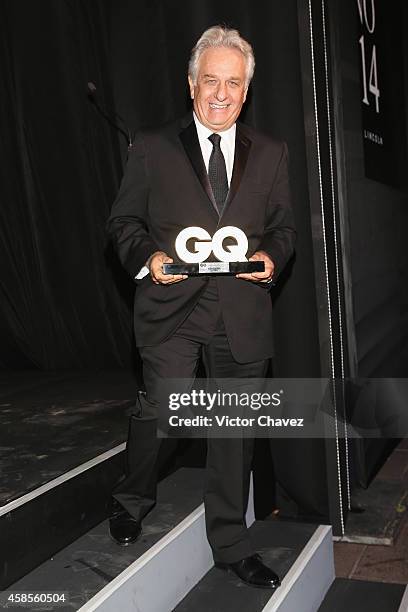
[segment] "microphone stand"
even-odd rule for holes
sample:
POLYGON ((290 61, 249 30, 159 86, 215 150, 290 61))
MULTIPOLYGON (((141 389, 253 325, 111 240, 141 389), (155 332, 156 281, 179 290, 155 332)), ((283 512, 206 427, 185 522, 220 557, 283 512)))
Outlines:
POLYGON ((108 113, 99 103, 96 96, 96 87, 93 82, 88 82, 87 86, 88 90, 88 97, 89 101, 93 104, 100 115, 125 138, 129 150, 132 146, 132 138, 130 130, 121 116, 115 112, 108 113), (116 122, 114 120, 114 116, 121 121, 126 130, 126 131, 116 122))

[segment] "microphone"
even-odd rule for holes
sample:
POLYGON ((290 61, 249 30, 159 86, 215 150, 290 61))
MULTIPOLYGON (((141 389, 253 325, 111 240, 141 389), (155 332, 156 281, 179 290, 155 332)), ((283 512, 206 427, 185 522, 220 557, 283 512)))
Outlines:
POLYGON ((114 111, 107 111, 104 107, 99 104, 97 97, 97 88, 93 82, 87 82, 87 92, 89 101, 95 106, 97 110, 111 126, 118 130, 125 138, 129 149, 132 147, 132 139, 130 130, 124 120, 119 114, 114 111), (125 129, 124 129, 113 120, 113 117, 117 119, 121 122, 125 129))

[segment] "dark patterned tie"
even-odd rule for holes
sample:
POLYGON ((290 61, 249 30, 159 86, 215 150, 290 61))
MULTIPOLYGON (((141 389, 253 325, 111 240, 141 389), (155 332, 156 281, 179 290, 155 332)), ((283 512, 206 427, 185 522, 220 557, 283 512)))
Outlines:
POLYGON ((220 147, 221 135, 214 133, 208 137, 213 146, 213 149, 209 161, 208 175, 214 197, 220 216, 221 216, 226 198, 228 193, 228 184, 226 168, 224 157, 220 147))

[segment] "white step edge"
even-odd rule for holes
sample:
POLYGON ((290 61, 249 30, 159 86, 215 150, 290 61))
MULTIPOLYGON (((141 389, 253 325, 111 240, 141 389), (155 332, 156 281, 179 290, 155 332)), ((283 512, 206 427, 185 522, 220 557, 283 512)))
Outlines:
POLYGON ((335 578, 332 532, 331 526, 319 526, 311 537, 282 581, 281 585, 268 602, 261 612, 316 612, 320 606, 327 592, 335 578))
POLYGON ((398 609, 398 612, 408 612, 408 586, 407 586, 404 592, 400 605, 398 609))
POLYGON ((60 485, 86 471, 94 467, 100 463, 125 450, 126 442, 119 445, 99 455, 84 463, 38 487, 32 491, 0 507, 0 517, 31 501, 37 497, 60 485))
POLYGON ((160 540, 80 608, 80 612, 90 612, 96 610, 103 612, 162 612, 172 611, 198 581, 209 571, 213 564, 212 553, 207 541, 205 529, 204 507, 202 503, 198 508, 189 515, 169 533, 160 540))
MULTIPOLYGON (((97 610, 101 612, 136 612, 171 612, 175 607, 211 568, 214 564, 211 550, 206 537, 204 504, 201 504, 169 533, 160 540, 80 608, 79 612, 89 612, 97 610)), ((247 526, 251 525, 254 520, 253 489, 252 474, 251 476, 248 508, 246 515, 247 526)))
POLYGON ((350 543, 369 545, 373 545, 392 546, 394 542, 394 536, 388 537, 377 537, 366 535, 348 535, 344 534, 346 535, 340 537, 338 541, 350 543))

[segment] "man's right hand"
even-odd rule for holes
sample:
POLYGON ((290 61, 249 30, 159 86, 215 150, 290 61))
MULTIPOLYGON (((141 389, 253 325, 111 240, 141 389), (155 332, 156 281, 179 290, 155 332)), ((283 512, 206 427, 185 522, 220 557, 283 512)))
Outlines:
POLYGON ((147 265, 149 269, 150 273, 152 279, 155 284, 172 284, 184 280, 189 277, 186 275, 175 275, 163 274, 163 270, 162 267, 164 263, 173 263, 173 259, 169 257, 166 253, 161 251, 156 251, 150 258, 147 265))

